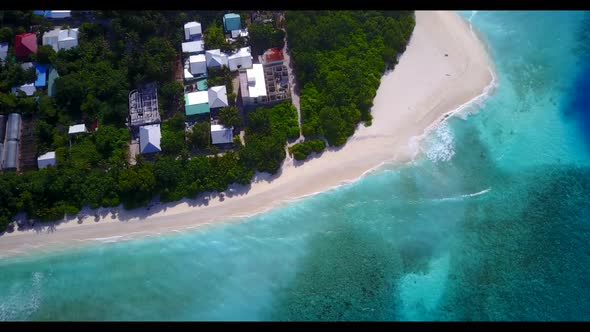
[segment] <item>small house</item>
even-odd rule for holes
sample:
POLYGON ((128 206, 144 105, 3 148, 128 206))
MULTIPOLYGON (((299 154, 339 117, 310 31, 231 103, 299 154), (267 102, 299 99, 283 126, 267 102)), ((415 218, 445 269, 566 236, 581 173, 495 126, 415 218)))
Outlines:
POLYGON ((189 57, 189 59, 190 73, 194 75, 200 75, 205 74, 207 73, 206 58, 204 54, 199 54, 197 55, 193 55, 189 57))
POLYGON ((197 22, 193 21, 194 22, 189 22, 184 25, 184 28, 185 40, 190 41, 190 40, 201 39, 202 33, 202 31, 201 24, 197 22))
POLYGON ((206 60, 206 64, 208 68, 220 68, 223 66, 228 66, 228 58, 226 54, 221 52, 220 49, 215 49, 213 50, 207 50, 205 53, 206 60))
POLYGON ((45 153, 37 158, 37 164, 39 169, 41 169, 51 165, 53 166, 57 165, 56 155, 55 151, 45 153))
POLYGON ((228 65, 230 70, 233 71, 237 70, 242 69, 252 68, 252 59, 251 52, 249 47, 239 48, 239 51, 233 54, 228 57, 228 65))
POLYGON ((8 46, 9 46, 8 42, 0 42, 0 64, 4 63, 6 60, 8 53, 8 46))
POLYGON ((56 28, 56 29, 46 32, 43 35, 42 41, 43 45, 50 45, 57 52, 61 49, 69 49, 78 45, 78 29, 64 29, 56 28))
POLYGON ((34 84, 35 87, 45 87, 47 82, 47 71, 48 65, 36 64, 35 67, 37 78, 34 84))
POLYGON ((203 53, 204 51, 204 44, 202 40, 194 40, 196 41, 183 42, 182 45, 182 51, 183 53, 192 54, 196 54, 203 53))
POLYGON ((69 135, 73 135, 81 133, 86 133, 88 132, 86 127, 85 124, 82 123, 82 124, 73 125, 69 127, 68 133, 69 135))
POLYGON ((241 27, 241 20, 240 15, 239 15, 235 13, 228 13, 223 16, 223 20, 224 28, 226 32, 230 32, 235 30, 239 30, 241 27))
POLYGON ((198 91, 185 94, 185 113, 187 117, 200 115, 205 114, 209 114, 210 112, 209 103, 208 105, 209 100, 208 91, 198 91))
POLYGON ((228 128, 218 124, 212 124, 210 130, 211 134, 212 144, 223 144, 232 143, 233 141, 233 127, 228 128))
POLYGON ((16 35, 15 40, 15 46, 14 52, 16 57, 20 57, 21 58, 29 56, 31 54, 36 53, 37 49, 37 38, 35 33, 24 33, 16 35))
POLYGON ((143 154, 154 153, 162 151, 160 145, 161 139, 161 135, 160 124, 152 124, 139 127, 140 145, 140 152, 143 154))
POLYGON ((227 96, 227 90, 225 85, 221 86, 215 86, 208 89, 208 101, 210 109, 216 109, 225 107, 229 106, 227 96))

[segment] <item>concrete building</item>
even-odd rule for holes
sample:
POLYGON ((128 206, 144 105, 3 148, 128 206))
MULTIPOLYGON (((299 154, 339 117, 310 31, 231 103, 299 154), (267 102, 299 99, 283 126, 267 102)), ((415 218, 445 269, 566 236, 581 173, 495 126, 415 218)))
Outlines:
POLYGON ((206 64, 208 68, 220 68, 224 66, 228 66, 228 57, 226 54, 221 52, 220 49, 215 49, 213 50, 207 50, 205 53, 206 60, 206 64))
POLYGON ((283 101, 291 98, 289 82, 288 68, 283 64, 284 58, 282 50, 277 48, 273 48, 266 51, 260 58, 260 62, 263 64, 265 79, 268 101, 270 103, 283 101))
POLYGON ((197 55, 193 55, 189 57, 189 63, 190 73, 193 75, 199 75, 206 74, 207 72, 206 58, 204 54, 199 54, 197 55))
POLYGON ((251 52, 249 47, 240 48, 239 51, 233 54, 228 57, 228 65, 230 70, 233 71, 241 69, 245 69, 252 68, 252 57, 251 52))
POLYGON ((135 128, 145 125, 159 123, 161 122, 160 114, 158 109, 157 88, 155 83, 146 84, 142 89, 132 90, 129 94, 129 109, 128 126, 135 128))
POLYGON ((262 64, 254 64, 252 69, 249 69, 244 72, 240 72, 240 93, 244 106, 251 106, 259 104, 264 104, 268 102, 264 72, 262 64))
POLYGON ((208 91, 198 91, 185 94, 185 113, 187 117, 201 115, 210 113, 208 91))
POLYGON ((142 126, 139 128, 140 146, 140 153, 144 154, 160 152, 161 150, 160 143, 161 139, 161 135, 160 124, 154 124, 150 125, 142 126))
POLYGON ((233 141, 233 127, 228 128, 218 124, 214 124, 213 126, 212 124, 210 129, 211 133, 212 144, 223 144, 232 143, 233 141))
POLYGON ((185 39, 187 41, 199 39, 203 38, 202 37, 202 31, 201 24, 198 22, 192 21, 194 22, 189 22, 184 25, 184 29, 185 39))
POLYGON ((56 155, 55 151, 45 153, 37 158, 37 164, 39 169, 41 169, 51 165, 56 166, 57 164, 56 155))

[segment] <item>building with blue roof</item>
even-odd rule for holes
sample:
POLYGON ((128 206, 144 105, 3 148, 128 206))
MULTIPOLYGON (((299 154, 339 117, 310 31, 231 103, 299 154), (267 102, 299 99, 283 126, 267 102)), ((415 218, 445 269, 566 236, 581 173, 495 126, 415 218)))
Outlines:
POLYGON ((35 87, 45 87, 47 82, 47 71, 48 65, 36 64, 35 68, 36 72, 37 78, 35 82, 35 87))
POLYGON ((241 29, 241 22, 240 15, 233 13, 228 13, 223 16, 223 22, 225 31, 228 32, 241 29))

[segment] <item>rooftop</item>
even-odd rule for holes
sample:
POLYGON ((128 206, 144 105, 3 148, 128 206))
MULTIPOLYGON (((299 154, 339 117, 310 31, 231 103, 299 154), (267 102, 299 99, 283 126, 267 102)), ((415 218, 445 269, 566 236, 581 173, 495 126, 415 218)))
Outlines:
POLYGON ((277 48, 271 48, 264 52, 263 57, 262 55, 263 63, 265 64, 275 62, 283 61, 284 59, 283 51, 281 49, 277 48))
POLYGON ((233 127, 231 127, 227 128, 223 126, 218 124, 215 124, 210 127, 212 142, 214 144, 219 144, 232 143, 233 141, 233 127))
POLYGON ((151 125, 141 126, 139 130, 140 142, 140 151, 142 154, 149 153, 153 153, 161 151, 161 147, 160 145, 161 139, 161 135, 160 124, 153 124, 151 125))
POLYGON ((72 134, 83 133, 87 132, 87 130, 85 124, 76 124, 78 125, 73 125, 69 127, 69 129, 68 134, 72 134))
POLYGON ((227 91, 226 86, 222 85, 224 86, 216 86, 209 88, 208 93, 208 97, 210 108, 215 108, 226 107, 228 106, 227 91))
POLYGON ((254 64, 252 69, 247 69, 246 73, 247 77, 248 96, 252 98, 263 96, 266 96, 266 87, 263 67, 262 64, 254 64))
POLYGON ((185 53, 196 53, 203 52, 204 50, 204 45, 202 40, 195 40, 197 41, 183 42, 182 45, 182 52, 185 53))

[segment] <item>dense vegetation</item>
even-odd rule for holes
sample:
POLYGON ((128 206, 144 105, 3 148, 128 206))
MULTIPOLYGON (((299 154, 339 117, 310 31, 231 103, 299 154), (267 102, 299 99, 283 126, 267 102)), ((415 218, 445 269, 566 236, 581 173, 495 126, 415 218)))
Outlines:
POLYGON ((415 24, 413 12, 370 11, 288 11, 286 15, 287 37, 298 80, 301 87, 300 97, 304 136, 309 138, 321 136, 325 137, 330 145, 342 145, 354 132, 357 124, 363 120, 368 126, 371 120, 370 109, 379 84, 387 63, 396 64, 397 54, 404 51, 415 24))
POLYGON ((305 140, 304 142, 295 144, 289 148, 289 151, 293 156, 296 160, 304 160, 313 152, 317 153, 321 153, 326 147, 325 142, 320 139, 311 139, 309 140, 305 140))
MULTIPOLYGON (((300 136, 296 109, 288 102, 248 112, 244 123, 236 115, 234 105, 220 111, 220 121, 229 125, 245 126, 245 146, 235 137, 235 151, 221 151, 211 145, 209 123, 197 123, 187 130, 182 109, 183 85, 174 80, 175 62, 180 59, 179 46, 183 38, 182 25, 191 20, 200 21, 204 28, 221 29, 222 12, 172 12, 140 11, 126 12, 98 11, 96 23, 84 23, 80 28, 79 47, 57 52, 45 47, 32 60, 52 64, 61 76, 56 80, 54 98, 37 91, 33 97, 16 96, 10 93, 10 87, 29 82, 34 78, 34 71, 26 71, 11 61, 0 67, 0 113, 18 112, 36 124, 38 154, 56 150, 58 166, 22 173, 6 172, 0 173, 0 231, 4 229, 19 210, 41 221, 61 219, 64 215, 75 215, 84 205, 93 208, 122 206, 129 208, 142 206, 157 197, 166 202, 211 191, 223 191, 231 183, 248 184, 255 171, 276 173, 286 156, 286 143, 300 136), (162 119, 162 154, 138 156, 136 165, 131 165, 127 147, 130 137, 125 121, 128 111, 128 92, 141 84, 156 80, 162 119), (69 124, 82 123, 99 123, 98 131, 69 137, 67 132, 69 124)), ((386 62, 395 62, 397 53, 403 51, 414 24, 413 14, 402 12, 289 12, 287 18, 289 43, 301 87, 303 131, 308 140, 289 149, 296 159, 304 159, 312 152, 321 152, 325 147, 324 142, 313 137, 324 136, 331 145, 343 144, 359 121, 370 121, 369 109, 386 62)), ((11 54, 15 35, 35 23, 37 31, 48 31, 52 24, 30 12, 0 11, 0 39, 9 41, 11 54)), ((281 32, 264 24, 252 28, 255 47, 277 46, 281 32)), ((212 72, 208 85, 226 85, 230 101, 236 98, 227 71, 212 72)))

